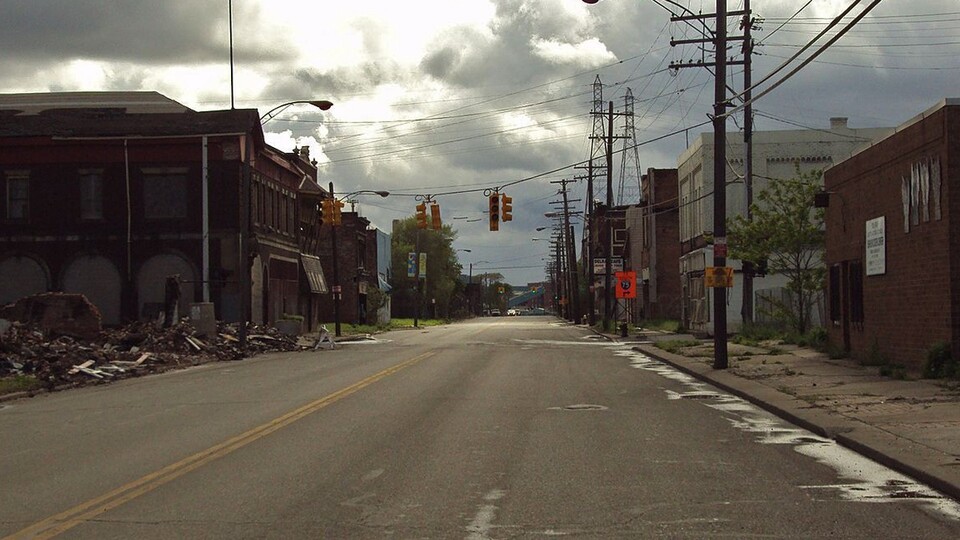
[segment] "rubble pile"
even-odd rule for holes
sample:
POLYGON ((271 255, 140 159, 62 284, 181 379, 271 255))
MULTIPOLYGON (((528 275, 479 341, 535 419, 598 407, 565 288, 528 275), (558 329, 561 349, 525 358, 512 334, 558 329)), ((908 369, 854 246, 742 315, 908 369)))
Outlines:
POLYGON ((56 332, 50 329, 42 330, 35 324, 6 320, 0 330, 0 377, 27 375, 35 377, 44 387, 51 389, 65 385, 79 385, 102 382, 216 361, 231 360, 266 352, 291 351, 304 349, 295 340, 270 327, 248 326, 246 355, 241 351, 237 324, 219 324, 216 336, 198 337, 188 319, 166 329, 154 323, 134 323, 121 328, 100 330, 96 335, 85 338, 56 332))

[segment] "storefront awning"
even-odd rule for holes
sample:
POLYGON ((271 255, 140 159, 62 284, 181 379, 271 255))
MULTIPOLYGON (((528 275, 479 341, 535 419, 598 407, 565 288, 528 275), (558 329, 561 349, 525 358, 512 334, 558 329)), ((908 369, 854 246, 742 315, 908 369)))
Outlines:
POLYGON ((311 255, 301 254, 300 257, 302 267, 307 279, 307 283, 311 293, 318 294, 324 294, 328 292, 327 286, 322 269, 319 258, 311 255))

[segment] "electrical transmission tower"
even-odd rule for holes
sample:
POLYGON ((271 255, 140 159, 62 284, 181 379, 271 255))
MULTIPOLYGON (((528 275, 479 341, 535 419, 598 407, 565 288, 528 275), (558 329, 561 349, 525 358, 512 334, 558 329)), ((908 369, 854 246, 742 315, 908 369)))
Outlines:
MULTIPOLYGON (((597 75, 593 87, 593 103, 591 115, 593 119, 593 130, 590 138, 591 144, 588 186, 588 199, 585 204, 588 216, 593 216, 593 199, 601 198, 598 183, 594 182, 594 178, 603 178, 605 174, 606 144, 606 131, 604 114, 603 87, 599 75, 597 75)), ((603 186, 602 181, 599 186, 603 186)))
POLYGON ((621 164, 616 204, 621 205, 638 203, 642 197, 641 180, 641 172, 634 117, 634 98, 631 87, 627 89, 623 114, 624 118, 623 149, 621 153, 621 164))

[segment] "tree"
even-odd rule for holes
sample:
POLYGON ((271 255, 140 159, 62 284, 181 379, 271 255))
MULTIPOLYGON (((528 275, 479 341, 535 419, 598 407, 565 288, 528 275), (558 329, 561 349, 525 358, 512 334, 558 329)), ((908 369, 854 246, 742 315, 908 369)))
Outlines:
POLYGON ((786 277, 789 297, 786 301, 772 300, 776 310, 775 317, 782 318, 798 333, 803 334, 809 329, 811 312, 816 301, 822 293, 825 274, 823 259, 825 237, 824 232, 824 210, 813 207, 814 195, 822 189, 822 170, 802 174, 798 168, 794 179, 772 181, 757 197, 757 202, 751 205, 752 220, 748 221, 743 215, 728 221, 728 241, 732 258, 753 262, 755 268, 766 262, 770 273, 777 273, 786 277))
POLYGON ((408 254, 416 251, 417 237, 419 235, 420 252, 427 255, 427 276, 423 283, 423 289, 421 297, 421 316, 429 316, 433 313, 431 300, 435 300, 438 316, 447 318, 452 314, 451 304, 459 287, 459 277, 462 270, 452 245, 457 233, 448 225, 444 225, 441 230, 425 229, 417 229, 415 215, 395 223, 392 236, 391 286, 393 290, 393 306, 395 315, 412 317, 416 311, 417 296, 416 291, 417 279, 407 277, 408 254))

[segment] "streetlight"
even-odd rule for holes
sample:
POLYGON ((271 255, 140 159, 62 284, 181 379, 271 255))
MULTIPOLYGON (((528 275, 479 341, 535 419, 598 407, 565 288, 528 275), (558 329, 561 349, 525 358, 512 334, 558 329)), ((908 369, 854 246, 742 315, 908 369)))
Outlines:
MULTIPOLYGON (((332 266, 333 270, 333 285, 332 289, 334 304, 334 313, 335 337, 341 337, 340 303, 342 291, 339 279, 339 271, 338 269, 340 262, 338 255, 338 244, 336 230, 339 225, 333 224, 331 227, 331 238, 333 262, 332 266)), ((329 194, 339 202, 350 197, 362 194, 375 194, 381 197, 386 197, 390 194, 388 191, 374 190, 360 190, 349 193, 337 199, 335 195, 333 182, 329 182, 329 194)))
POLYGON ((278 112, 296 104, 309 104, 323 111, 329 110, 333 106, 332 102, 325 100, 294 100, 278 105, 260 117, 260 123, 262 125, 270 121, 278 112))
MULTIPOLYGON (((469 265, 468 281, 468 285, 472 286, 472 269, 474 264, 488 264, 491 262, 485 260, 481 261, 477 261, 476 263, 471 262, 469 265)), ((468 308, 472 312, 472 303, 468 308)), ((481 305, 483 299, 481 290, 481 305)), ((470 297, 468 294, 468 303, 470 303, 470 297)))

